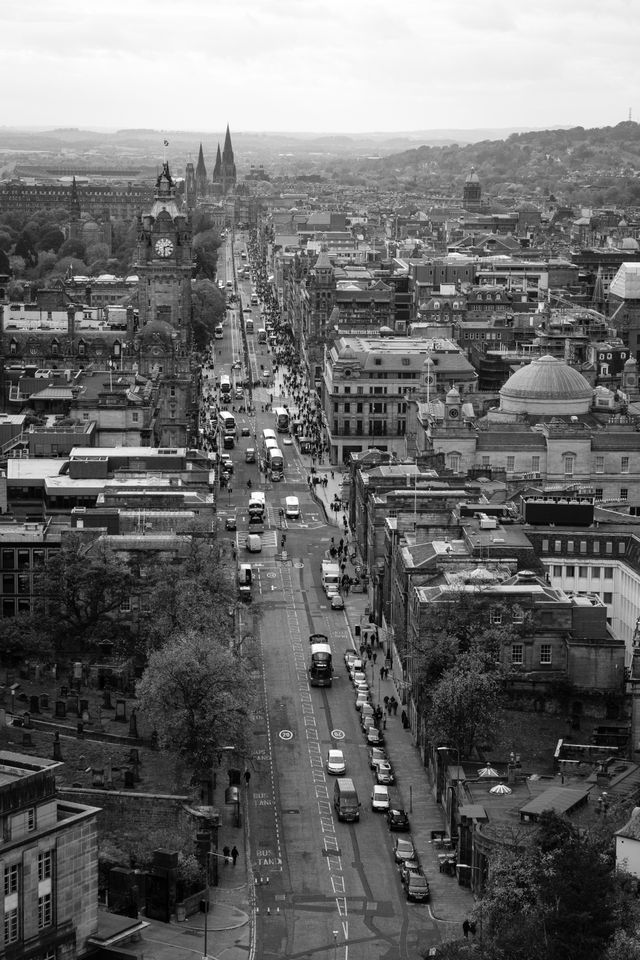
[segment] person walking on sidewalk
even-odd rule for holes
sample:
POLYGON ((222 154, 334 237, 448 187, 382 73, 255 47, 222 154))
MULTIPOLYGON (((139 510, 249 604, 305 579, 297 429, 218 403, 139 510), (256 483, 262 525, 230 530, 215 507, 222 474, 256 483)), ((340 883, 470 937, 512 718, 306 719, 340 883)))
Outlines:
POLYGON ((231 851, 227 844, 223 848, 223 853, 225 867, 230 861, 231 851))
POLYGON ((234 868, 235 867, 239 854, 239 852, 236 846, 234 845, 231 851, 231 856, 233 864, 234 868))

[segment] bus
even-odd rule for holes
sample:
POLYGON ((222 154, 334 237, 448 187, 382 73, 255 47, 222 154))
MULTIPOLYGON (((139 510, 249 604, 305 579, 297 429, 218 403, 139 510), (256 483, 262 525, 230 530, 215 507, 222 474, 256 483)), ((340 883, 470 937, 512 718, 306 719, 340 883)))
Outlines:
POLYGON ((328 687, 332 686, 332 676, 333 672, 331 648, 329 644, 327 636, 322 634, 312 634, 309 639, 310 644, 311 658, 309 669, 309 680, 311 686, 328 687))
POLYGON ((272 438, 267 438, 265 441, 265 452, 271 449, 278 449, 278 441, 272 438))
POLYGON ((222 339, 224 336, 223 326, 221 322, 215 326, 214 335, 215 339, 222 339))
POLYGON ((276 447, 267 450, 267 464, 271 479, 274 482, 278 482, 283 478, 284 470, 284 459, 283 455, 279 449, 276 447))
POLYGON ((258 330, 258 344, 267 344, 267 331, 263 328, 258 330))
POLYGON ((252 318, 247 318, 245 321, 245 330, 248 335, 252 335, 254 332, 254 324, 252 318))
POLYGON ((277 437, 275 431, 268 428, 263 430, 262 435, 264 445, 267 446, 267 440, 272 440, 276 441, 276 447, 277 445, 277 437))
POLYGON ((289 433, 289 413, 284 407, 279 407, 274 409, 274 413, 276 425, 278 433, 289 433))
POLYGON ((230 376, 223 374, 220 378, 220 390, 221 394, 225 395, 230 393, 231 389, 231 383, 230 376))
POLYGON ((236 432, 236 420, 231 412, 224 410, 218 412, 218 421, 222 435, 225 436, 235 436, 236 432))

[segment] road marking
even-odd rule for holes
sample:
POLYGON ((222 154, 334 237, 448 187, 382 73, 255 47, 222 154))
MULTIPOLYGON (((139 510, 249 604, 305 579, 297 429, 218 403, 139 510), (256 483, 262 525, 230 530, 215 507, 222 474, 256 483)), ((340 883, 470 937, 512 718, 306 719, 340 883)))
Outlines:
POLYGON ((280 731, 279 736, 283 741, 289 741, 293 739, 293 732, 289 730, 285 729, 280 731))
POLYGON ((331 736, 332 738, 337 740, 341 740, 345 738, 345 732, 339 729, 335 729, 331 731, 331 736))

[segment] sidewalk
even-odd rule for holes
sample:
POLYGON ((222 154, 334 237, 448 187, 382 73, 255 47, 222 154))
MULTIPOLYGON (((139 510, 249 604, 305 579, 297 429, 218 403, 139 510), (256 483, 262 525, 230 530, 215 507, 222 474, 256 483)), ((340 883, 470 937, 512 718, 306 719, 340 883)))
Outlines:
MULTIPOLYGON (((456 877, 439 872, 438 849, 431 841, 431 831, 445 829, 444 812, 434 799, 433 788, 414 741, 412 731, 403 728, 400 713, 395 716, 386 716, 385 745, 397 779, 390 791, 392 798, 409 814, 412 836, 431 889, 430 911, 443 940, 458 938, 462 935, 462 923, 474 907, 474 898, 470 889, 459 885, 456 877)), ((384 662, 383 648, 376 648, 377 662, 365 661, 365 667, 374 705, 381 704, 385 696, 395 696, 401 705, 402 696, 391 675, 385 680, 380 679, 379 670, 384 662)), ((355 627, 367 621, 365 614, 369 599, 366 594, 349 594, 344 603, 351 636, 356 651, 360 645, 355 638, 355 627)))

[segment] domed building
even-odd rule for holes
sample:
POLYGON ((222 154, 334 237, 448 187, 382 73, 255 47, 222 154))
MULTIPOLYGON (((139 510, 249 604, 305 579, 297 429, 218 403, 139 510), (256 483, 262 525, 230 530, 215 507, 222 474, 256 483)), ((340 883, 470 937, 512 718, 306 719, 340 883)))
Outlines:
POLYGON ((545 355, 532 361, 515 372, 500 390, 500 411, 505 413, 526 414, 530 416, 552 416, 559 413, 579 416, 588 413, 593 397, 593 389, 580 372, 571 367, 564 361, 549 355, 545 355))

